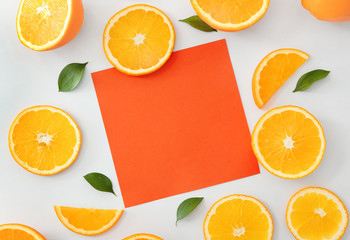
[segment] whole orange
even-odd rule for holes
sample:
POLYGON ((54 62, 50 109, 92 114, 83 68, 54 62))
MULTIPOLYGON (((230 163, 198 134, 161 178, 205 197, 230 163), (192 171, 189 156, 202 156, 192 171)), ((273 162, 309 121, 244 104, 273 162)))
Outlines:
POLYGON ((305 9, 309 11, 314 16, 319 20, 335 22, 341 22, 350 21, 350 0, 301 0, 302 4, 305 9))

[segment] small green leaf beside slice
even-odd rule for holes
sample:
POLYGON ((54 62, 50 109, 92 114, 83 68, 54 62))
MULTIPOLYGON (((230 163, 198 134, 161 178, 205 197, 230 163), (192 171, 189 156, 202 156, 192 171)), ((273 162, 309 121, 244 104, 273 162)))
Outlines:
POLYGON ((204 198, 202 197, 197 197, 193 198, 190 198, 183 201, 179 206, 177 210, 177 216, 176 225, 178 221, 184 218, 188 215, 201 203, 204 198))
POLYGON ((59 76, 58 83, 59 91, 62 92, 67 92, 72 90, 76 88, 80 82, 83 76, 85 69, 85 68, 88 63, 87 62, 85 63, 73 63, 69 64, 65 67, 64 67, 59 76))
POLYGON ((113 188, 111 180, 109 178, 102 174, 100 173, 94 172, 86 175, 84 177, 88 183, 98 191, 109 192, 115 195, 116 195, 113 190, 113 188))
POLYGON ((293 92, 302 91, 306 90, 315 82, 327 77, 330 72, 330 71, 323 70, 321 69, 317 69, 319 70, 314 70, 307 73, 302 76, 297 83, 296 87, 293 92))
POLYGON ((214 31, 216 32, 217 30, 211 27, 196 15, 190 17, 179 21, 184 22, 197 29, 206 32, 210 32, 214 31))

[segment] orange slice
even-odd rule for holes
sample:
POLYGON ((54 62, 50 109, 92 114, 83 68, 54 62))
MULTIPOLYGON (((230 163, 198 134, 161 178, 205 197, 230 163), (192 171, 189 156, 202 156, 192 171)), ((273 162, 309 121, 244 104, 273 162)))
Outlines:
POLYGON ((54 49, 63 46, 72 40, 78 33, 83 23, 84 15, 84 11, 82 3, 82 0, 61 0, 49 1, 27 0, 22 0, 19 6, 16 23, 19 40, 26 46, 33 50, 40 51, 54 49))
POLYGON ((0 225, 0 239, 5 240, 46 240, 41 234, 34 229, 24 225, 20 224, 3 224, 5 225, 0 225))
POLYGON ((254 100, 257 106, 261 108, 270 98, 284 83, 288 79, 309 57, 309 55, 299 50, 295 49, 280 49, 275 51, 274 51, 264 57, 257 67, 254 74, 252 82, 252 88, 254 100))
POLYGON ((123 212, 123 210, 117 210, 111 209, 111 210, 87 208, 79 208, 59 206, 54 206, 55 211, 57 216, 63 225, 73 232, 84 235, 95 235, 100 234, 108 230, 116 224, 123 212))
POLYGON ((338 240, 342 238, 348 225, 349 219, 348 213, 342 201, 333 193, 327 189, 316 187, 308 187, 310 188, 305 188, 296 193, 289 201, 286 213, 286 218, 288 227, 293 235, 298 240, 338 240))
POLYGON ((79 128, 72 118, 68 114, 62 110, 51 106, 34 106, 23 111, 18 115, 12 124, 9 134, 9 145, 10 151, 15 161, 21 166, 32 173, 40 175, 52 175, 62 171, 70 166, 74 162, 78 155, 81 143, 81 137, 79 128))
POLYGON ((291 179, 301 178, 313 172, 319 165, 324 155, 326 143, 323 130, 316 118, 304 109, 294 106, 282 106, 269 111, 262 116, 254 128, 252 135, 252 144, 253 150, 257 158, 263 167, 273 174, 282 178, 291 179))
POLYGON ((122 240, 163 240, 163 239, 154 235, 143 233, 139 233, 141 234, 135 234, 125 238, 122 240))
POLYGON ((231 240, 235 239, 254 240, 271 240, 273 235, 273 223, 272 218, 266 207, 261 202, 254 198, 249 196, 235 194, 223 198, 216 202, 210 209, 206 216, 203 228, 205 240, 231 240))
POLYGON ((120 71, 129 75, 144 75, 155 71, 165 64, 169 58, 173 50, 175 41, 175 34, 173 26, 169 19, 163 12, 156 8, 148 5, 141 4, 139 5, 134 5, 124 9, 117 13, 110 19, 105 28, 103 40, 103 44, 105 53, 110 62, 120 71))
POLYGON ((194 9, 200 18, 209 25, 215 29, 223 31, 238 31, 242 30, 251 26, 260 20, 265 14, 269 6, 270 0, 222 0, 218 1, 208 0, 191 0, 192 5, 194 9))

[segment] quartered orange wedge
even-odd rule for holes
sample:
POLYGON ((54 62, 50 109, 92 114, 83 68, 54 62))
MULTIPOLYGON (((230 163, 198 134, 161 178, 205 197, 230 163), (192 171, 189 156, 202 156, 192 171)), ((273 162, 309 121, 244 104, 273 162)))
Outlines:
POLYGON ((152 6, 141 4, 127 7, 116 14, 110 19, 105 28, 103 40, 104 51, 109 60, 115 68, 124 73, 130 75, 143 75, 151 73, 159 69, 169 58, 173 51, 175 40, 175 32, 172 24, 167 16, 160 10, 152 6))
POLYGON ((24 110, 16 117, 10 129, 9 136, 9 145, 10 151, 15 161, 21 166, 32 173, 40 175, 52 175, 62 171, 70 166, 74 162, 78 155, 81 143, 81 136, 79 128, 70 115, 60 109, 50 106, 36 106, 24 110))
POLYGON ((151 234, 141 233, 139 234, 135 234, 125 238, 122 240, 164 240, 161 238, 151 234))
POLYGON ((209 25, 215 29, 223 31, 238 31, 242 30, 251 26, 260 20, 265 14, 269 6, 270 0, 222 0, 218 1, 208 0, 191 0, 192 5, 194 9, 200 18, 209 25))
POLYGON ((78 33, 83 23, 84 15, 82 0, 57 0, 53 1, 31 0, 22 0, 18 9, 16 26, 19 39, 24 45, 32 49, 32 50, 41 51, 53 49, 63 46, 72 40, 78 33))
POLYGON ((316 187, 308 187, 310 188, 305 188, 296 193, 289 201, 286 214, 287 225, 291 232, 297 240, 340 240, 344 234, 348 224, 349 220, 348 212, 343 203, 336 195, 327 189, 316 187))
POLYGON ((39 232, 32 228, 21 224, 3 224, 5 225, 0 225, 0 239, 3 240, 46 240, 39 232))
POLYGON ((258 65, 254 73, 252 84, 252 90, 255 103, 260 109, 270 98, 285 82, 309 57, 309 55, 299 50, 295 49, 280 49, 270 53, 266 56, 263 59, 258 65))
POLYGON ((241 239, 248 240, 271 240, 273 235, 273 223, 271 215, 265 206, 258 200, 249 196, 235 194, 223 198, 216 202, 211 208, 207 214, 205 219, 203 228, 205 240, 237 240, 241 239))
POLYGON ((123 210, 119 210, 109 209, 107 210, 103 209, 83 208, 79 208, 59 206, 54 206, 55 211, 57 216, 63 225, 72 231, 79 234, 86 235, 95 235, 100 234, 108 230, 116 224, 123 212, 123 210))
POLYGON ((323 130, 316 118, 304 109, 296 106, 284 106, 282 107, 274 108, 263 115, 258 122, 255 127, 252 134, 252 147, 255 154, 261 165, 271 173, 282 178, 291 179, 301 178, 313 172, 319 165, 324 155, 326 143, 323 130))

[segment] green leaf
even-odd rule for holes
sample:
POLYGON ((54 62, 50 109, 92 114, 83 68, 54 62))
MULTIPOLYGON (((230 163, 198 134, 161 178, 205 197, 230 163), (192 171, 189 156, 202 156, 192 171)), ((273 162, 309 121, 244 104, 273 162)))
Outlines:
POLYGON ((69 64, 65 67, 64 67, 59 76, 58 83, 59 91, 62 92, 67 92, 72 90, 76 88, 80 82, 83 76, 85 69, 85 68, 88 63, 88 62, 84 63, 73 63, 69 64))
POLYGON ((95 172, 85 175, 84 177, 89 184, 97 190, 105 192, 109 192, 115 195, 116 195, 113 190, 113 188, 111 180, 109 178, 102 174, 100 173, 95 172))
POLYGON ((197 29, 206 32, 210 32, 214 31, 216 32, 217 30, 211 27, 196 15, 190 17, 179 21, 184 22, 197 29))
POLYGON ((298 81, 296 87, 293 92, 302 91, 307 90, 313 83, 326 77, 327 77, 330 72, 330 71, 323 70, 321 69, 317 69, 319 70, 314 70, 307 73, 302 76, 298 81))
POLYGON ((201 203, 204 198, 202 197, 197 197, 193 198, 190 198, 183 201, 179 206, 177 210, 177 216, 176 225, 178 221, 184 218, 188 215, 201 203))

